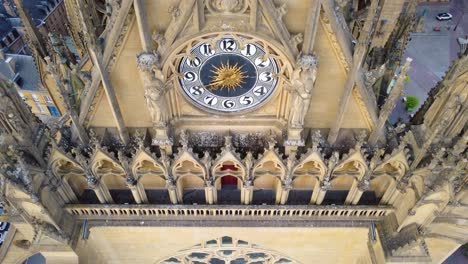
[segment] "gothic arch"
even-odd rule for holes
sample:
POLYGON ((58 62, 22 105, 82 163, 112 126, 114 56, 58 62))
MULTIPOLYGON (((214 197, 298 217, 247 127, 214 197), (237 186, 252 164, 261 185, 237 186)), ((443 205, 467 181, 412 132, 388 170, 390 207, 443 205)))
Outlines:
POLYGON ((206 171, 202 163, 191 154, 184 150, 177 159, 172 167, 172 171, 174 178, 176 186, 177 199, 181 204, 184 200, 184 197, 186 190, 193 190, 198 193, 194 195, 196 195, 196 200, 200 199, 202 189, 205 187, 206 171))
POLYGON ((221 186, 221 179, 226 176, 231 176, 237 178, 238 182, 238 186, 240 187, 242 182, 244 182, 246 175, 246 169, 239 157, 230 151, 226 151, 218 158, 217 158, 211 168, 211 172, 217 188, 218 190, 221 186))
POLYGON ((149 189, 158 188, 165 188, 165 183, 167 176, 168 172, 166 167, 154 157, 150 155, 144 151, 140 151, 135 157, 133 162, 132 169, 133 174, 136 180, 140 183, 146 188, 151 188, 149 189))
POLYGON ((59 188, 59 192, 66 203, 74 203, 81 202, 83 197, 84 196, 93 191, 89 189, 84 172, 80 165, 70 158, 59 151, 54 149, 51 154, 51 159, 49 163, 52 173, 56 178, 60 179, 63 184, 59 188))
POLYGON ((319 181, 323 180, 326 170, 326 166, 320 154, 316 152, 311 152, 313 153, 307 154, 302 158, 299 162, 294 168, 292 174, 292 180, 293 188, 295 188, 300 186, 304 186, 305 188, 309 188, 309 187, 313 189, 314 185, 319 181))
POLYGON ((372 173, 371 178, 373 178, 378 177, 382 175, 387 175, 392 177, 397 181, 401 179, 409 169, 408 162, 407 164, 406 160, 401 160, 392 158, 390 159, 385 161, 380 164, 376 167, 372 173))
POLYGON ((128 188, 126 184, 126 176, 125 171, 118 161, 109 154, 102 151, 103 150, 98 149, 91 158, 92 162, 91 169, 93 173, 97 178, 103 188, 105 193, 109 193, 113 201, 118 204, 131 203, 136 203, 131 192, 128 188))
POLYGON ((279 203, 281 188, 281 182, 284 178, 286 173, 286 168, 276 152, 273 150, 267 150, 263 156, 256 164, 253 169, 252 176, 253 174, 253 187, 254 185, 253 203, 271 203, 273 199, 275 203, 279 203))

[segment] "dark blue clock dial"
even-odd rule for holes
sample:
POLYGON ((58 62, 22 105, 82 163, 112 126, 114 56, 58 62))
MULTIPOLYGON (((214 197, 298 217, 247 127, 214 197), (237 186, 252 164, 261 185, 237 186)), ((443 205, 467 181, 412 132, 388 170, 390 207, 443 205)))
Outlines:
POLYGON ((275 59, 269 57, 267 53, 259 43, 243 39, 239 41, 227 35, 215 41, 200 42, 190 50, 190 54, 183 58, 177 68, 180 74, 179 81, 184 95, 196 106, 204 109, 223 113, 236 112, 252 109, 266 101, 273 93, 278 83, 278 66, 275 59))
POLYGON ((204 87, 208 88, 208 91, 218 96, 225 97, 236 97, 245 94, 253 88, 257 81, 257 71, 253 63, 242 56, 235 54, 220 54, 211 57, 200 67, 200 80, 204 87), (216 81, 217 77, 216 71, 226 66, 229 65, 233 67, 238 67, 242 74, 242 78, 240 78, 240 83, 231 88, 226 87, 221 85, 216 87, 210 84, 216 81))

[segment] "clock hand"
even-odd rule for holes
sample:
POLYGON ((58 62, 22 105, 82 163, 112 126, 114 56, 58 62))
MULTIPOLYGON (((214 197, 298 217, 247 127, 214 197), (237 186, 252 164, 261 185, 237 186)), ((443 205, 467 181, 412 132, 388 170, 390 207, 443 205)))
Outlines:
POLYGON ((219 81, 212 82, 207 85, 207 86, 211 86, 218 85, 218 84, 223 82, 225 80, 217 80, 219 81))

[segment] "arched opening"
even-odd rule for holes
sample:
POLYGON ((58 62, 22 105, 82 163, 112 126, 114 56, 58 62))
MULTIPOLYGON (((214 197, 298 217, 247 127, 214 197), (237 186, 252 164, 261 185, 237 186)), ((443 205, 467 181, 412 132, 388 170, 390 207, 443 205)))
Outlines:
POLYGON ((292 188, 289 193, 288 199, 288 203, 291 204, 309 204, 310 202, 313 191, 316 183, 317 185, 317 180, 315 177, 308 175, 302 175, 304 176, 300 176, 293 178, 292 187, 292 188))
POLYGON ((65 180, 68 184, 78 199, 78 202, 82 204, 98 204, 100 203, 94 191, 95 190, 90 189, 88 184, 86 178, 82 175, 71 174, 66 176, 65 180))
POLYGON ((176 185, 179 193, 182 194, 182 202, 185 204, 206 204, 205 192, 204 187, 204 180, 199 177, 191 175, 187 175, 177 179, 176 185))
POLYGON ((106 175, 102 176, 101 180, 103 184, 107 187, 112 197, 113 201, 117 204, 135 204, 135 199, 134 201, 133 195, 130 189, 128 189, 125 182, 125 178, 121 175, 111 173, 106 175))
POLYGON ((233 164, 226 163, 228 164, 223 164, 219 171, 222 176, 216 179, 215 185, 217 189, 217 200, 219 204, 239 204, 240 200, 241 192, 240 193, 241 181, 234 175, 238 174, 238 168, 233 164))
POLYGON ((232 175, 227 175, 222 177, 221 178, 221 190, 236 190, 238 185, 238 181, 237 177, 231 176, 232 175))
POLYGON ((166 187, 166 183, 164 174, 163 170, 152 162, 146 160, 139 163, 136 174, 139 175, 138 181, 145 191, 149 203, 158 204, 166 204, 171 203, 168 191, 166 187))
POLYGON ((144 175, 139 178, 139 182, 143 187, 147 196, 149 203, 160 204, 166 204, 170 202, 169 194, 166 185, 165 179, 159 176, 149 173, 144 175))
POLYGON ((314 188, 317 183, 317 180, 320 176, 323 169, 322 165, 318 162, 314 160, 310 160, 301 164, 297 166, 293 173, 292 189, 289 191, 288 200, 288 204, 309 204, 311 199, 314 188))
POLYGON ((331 188, 326 192, 322 205, 329 205, 333 204, 338 205, 343 205, 354 181, 354 179, 352 176, 344 175, 343 176, 339 176, 334 178, 331 182, 331 188))
POLYGON ((386 191, 390 188, 395 184, 395 180, 391 177, 387 175, 384 175, 373 178, 370 182, 370 189, 363 193, 363 194, 359 202, 359 204, 366 205, 375 205, 379 204, 386 191))
POLYGON ((277 190, 280 186, 280 182, 278 178, 270 175, 256 177, 253 183, 254 187, 252 204, 275 204, 276 200, 276 194, 277 190))

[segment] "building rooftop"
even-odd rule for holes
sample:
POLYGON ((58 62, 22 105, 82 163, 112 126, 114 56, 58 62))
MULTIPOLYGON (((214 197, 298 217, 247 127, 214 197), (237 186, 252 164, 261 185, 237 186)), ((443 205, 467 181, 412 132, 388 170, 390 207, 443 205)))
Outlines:
POLYGON ((36 26, 39 26, 43 21, 51 12, 62 0, 23 0, 24 7, 28 10, 30 15, 36 26))
POLYGON ((38 90, 42 88, 41 81, 32 56, 15 54, 5 54, 4 59, 0 59, 0 74, 12 81, 14 81, 18 84, 21 89, 28 90, 38 90))

